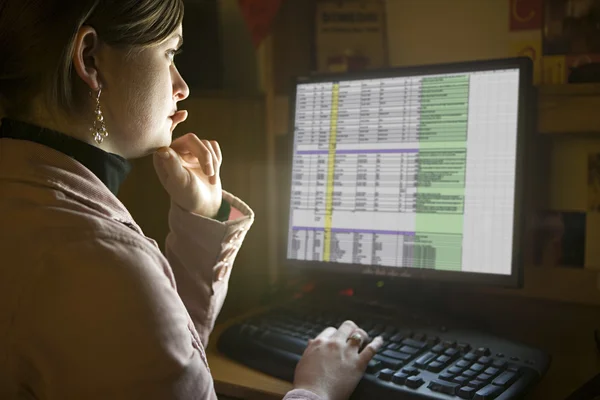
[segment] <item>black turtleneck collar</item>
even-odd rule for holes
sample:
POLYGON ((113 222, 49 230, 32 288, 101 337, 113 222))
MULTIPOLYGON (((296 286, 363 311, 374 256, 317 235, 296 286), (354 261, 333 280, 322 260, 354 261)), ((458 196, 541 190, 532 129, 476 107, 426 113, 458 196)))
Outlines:
POLYGON ((63 153, 81 163, 96 175, 108 188, 113 194, 117 195, 120 186, 130 171, 131 167, 130 163, 125 159, 115 154, 109 153, 101 149, 62 133, 23 122, 5 118, 0 125, 0 138, 7 138, 32 141, 47 146, 63 153))

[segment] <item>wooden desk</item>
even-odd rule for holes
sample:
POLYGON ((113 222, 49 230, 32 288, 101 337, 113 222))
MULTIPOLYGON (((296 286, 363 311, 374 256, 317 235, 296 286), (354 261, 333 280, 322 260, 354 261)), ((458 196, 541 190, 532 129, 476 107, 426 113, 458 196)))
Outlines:
POLYGON ((207 355, 217 394, 239 399, 258 400, 272 400, 276 399, 281 400, 286 392, 292 389, 291 383, 283 381, 247 367, 231 360, 220 354, 216 348, 216 339, 226 326, 232 322, 215 327, 207 351, 207 355))
MULTIPOLYGON (((600 308, 518 298, 502 298, 500 303, 491 296, 485 296, 474 303, 472 298, 466 297, 451 299, 451 307, 465 310, 465 301, 478 306, 469 308, 469 315, 484 320, 486 326, 492 333, 533 345, 552 354, 552 361, 548 372, 526 399, 532 400, 562 400, 584 383, 600 371, 600 356, 593 340, 593 330, 600 328, 600 308)), ((215 327, 207 353, 217 393, 223 395, 241 399, 258 400, 280 399, 293 387, 290 383, 271 377, 230 360, 216 350, 216 341, 223 329, 235 322, 237 319, 215 327)))

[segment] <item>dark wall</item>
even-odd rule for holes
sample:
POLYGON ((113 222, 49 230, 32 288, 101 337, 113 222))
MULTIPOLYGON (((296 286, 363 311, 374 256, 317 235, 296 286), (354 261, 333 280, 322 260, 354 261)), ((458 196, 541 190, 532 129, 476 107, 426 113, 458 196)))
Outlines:
POLYGON ((220 33, 218 0, 185 0, 185 14, 183 26, 184 34, 184 40, 183 53, 177 56, 177 65, 180 72, 190 87, 191 91, 221 90, 223 85, 223 72, 222 39, 220 33))

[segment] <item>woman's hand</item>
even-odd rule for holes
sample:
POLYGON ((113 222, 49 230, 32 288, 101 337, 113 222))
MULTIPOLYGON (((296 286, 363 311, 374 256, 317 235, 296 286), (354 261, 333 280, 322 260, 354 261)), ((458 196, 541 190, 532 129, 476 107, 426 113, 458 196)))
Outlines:
POLYGON ((222 201, 222 188, 219 174, 222 158, 220 147, 216 141, 200 140, 194 133, 189 133, 171 142, 171 146, 160 148, 153 156, 154 167, 161 183, 174 202, 184 209, 191 212, 211 219, 217 215, 222 201))
POLYGON ((294 380, 294 387, 300 389, 306 389, 320 396, 325 400, 347 400, 352 393, 366 370, 368 363, 382 345, 383 341, 380 337, 376 338, 360 352, 361 343, 348 339, 355 334, 360 335, 363 341, 367 340, 368 335, 351 321, 346 321, 338 329, 331 327, 327 328, 323 332, 310 342, 296 368, 294 380))

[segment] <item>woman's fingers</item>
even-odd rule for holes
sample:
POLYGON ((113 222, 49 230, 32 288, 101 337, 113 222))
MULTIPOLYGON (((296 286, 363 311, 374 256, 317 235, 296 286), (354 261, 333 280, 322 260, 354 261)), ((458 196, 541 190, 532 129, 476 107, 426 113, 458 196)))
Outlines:
POLYGON ((210 151, 211 155, 213 171, 213 175, 208 177, 210 177, 210 181, 211 185, 216 183, 216 177, 219 171, 220 165, 217 154, 216 153, 214 148, 211 143, 207 140, 201 140, 205 147, 210 151))
POLYGON ((359 354, 360 361, 362 365, 365 369, 368 363, 374 356, 383 344, 383 339, 378 336, 369 343, 359 354))
POLYGON ((332 327, 328 327, 319 334, 315 339, 321 339, 328 338, 335 334, 337 330, 336 328, 332 327))
POLYGON ((363 345, 367 340, 369 336, 363 329, 357 328, 350 334, 349 338, 355 335, 360 335, 361 340, 360 343, 359 343, 353 339, 347 342, 352 346, 347 347, 352 350, 358 352, 363 345))
POLYGON ((212 146, 214 150, 217 157, 219 166, 221 165, 223 160, 222 153, 220 146, 217 141, 212 140, 210 143, 212 146))
POLYGON ((335 338, 342 341, 342 342, 346 342, 347 340, 354 331, 358 328, 356 324, 353 322, 348 320, 342 323, 335 334, 334 335, 335 338))
MULTIPOLYGON (((172 142, 170 147, 180 154, 190 153, 199 160, 198 161, 201 166, 204 173, 210 177, 214 175, 216 171, 215 172, 213 157, 214 152, 211 145, 208 146, 193 133, 189 133, 172 142)), ((214 157, 216 158, 216 153, 214 157)))
POLYGON ((153 161, 158 177, 162 184, 167 190, 171 190, 174 185, 186 185, 189 179, 189 175, 182 166, 182 162, 177 152, 172 149, 166 147, 160 149, 154 154, 153 161))

